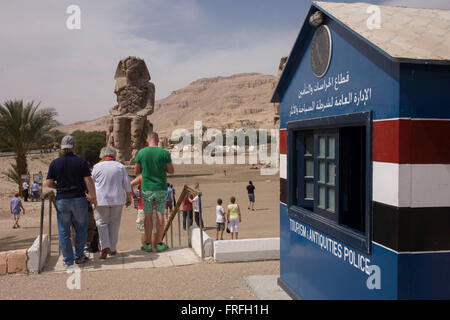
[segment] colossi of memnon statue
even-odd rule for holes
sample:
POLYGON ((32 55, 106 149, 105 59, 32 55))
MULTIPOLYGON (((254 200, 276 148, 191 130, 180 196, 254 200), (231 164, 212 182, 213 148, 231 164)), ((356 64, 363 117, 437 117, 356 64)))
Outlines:
POLYGON ((121 60, 116 70, 115 77, 116 84, 114 92, 117 96, 117 105, 110 109, 110 117, 108 121, 107 140, 107 145, 114 147, 117 151, 117 160, 125 164, 133 164, 138 151, 146 146, 146 138, 148 134, 153 131, 153 127, 146 117, 154 112, 155 98, 155 85, 150 82, 151 78, 147 67, 143 59, 132 57, 128 57, 121 60))

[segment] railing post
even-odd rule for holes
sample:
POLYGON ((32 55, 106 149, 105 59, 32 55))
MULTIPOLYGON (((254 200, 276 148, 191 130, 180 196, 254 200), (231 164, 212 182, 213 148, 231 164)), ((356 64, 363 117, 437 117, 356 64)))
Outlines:
POLYGON ((203 234, 203 228, 202 211, 202 200, 201 195, 198 195, 199 199, 199 217, 200 233, 201 251, 201 255, 202 261, 204 258, 204 251, 203 234))
POLYGON ((45 199, 42 199, 41 202, 41 207, 40 226, 39 247, 38 269, 38 274, 40 274, 41 270, 42 252, 42 246, 43 228, 44 211, 45 203, 45 199))
POLYGON ((49 229, 48 233, 49 233, 48 237, 49 237, 48 251, 48 255, 51 255, 51 246, 52 228, 52 200, 53 199, 49 198, 49 229))
POLYGON ((179 247, 181 247, 181 234, 180 219, 180 211, 178 207, 177 211, 178 221, 178 229, 179 233, 178 231, 179 239, 179 247))
POLYGON ((172 223, 170 223, 170 227, 171 237, 171 248, 173 248, 173 230, 172 225, 173 227, 172 223))
POLYGON ((189 232, 190 224, 190 208, 189 197, 190 193, 188 191, 186 194, 186 201, 187 199, 186 204, 187 206, 186 209, 187 209, 186 224, 187 235, 188 247, 192 246, 190 244, 189 232))

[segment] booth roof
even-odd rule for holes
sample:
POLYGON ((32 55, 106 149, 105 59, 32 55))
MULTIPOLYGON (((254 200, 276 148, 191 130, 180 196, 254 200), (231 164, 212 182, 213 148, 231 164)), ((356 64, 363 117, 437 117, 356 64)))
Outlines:
POLYGON ((368 20, 373 12, 367 9, 373 4, 365 3, 334 3, 318 1, 314 1, 314 5, 323 10, 325 14, 332 17, 374 45, 399 62, 408 62, 408 60, 424 60, 442 63, 450 60, 450 10, 434 9, 424 9, 394 6, 379 6, 381 15, 381 23, 379 29, 368 27, 368 20))

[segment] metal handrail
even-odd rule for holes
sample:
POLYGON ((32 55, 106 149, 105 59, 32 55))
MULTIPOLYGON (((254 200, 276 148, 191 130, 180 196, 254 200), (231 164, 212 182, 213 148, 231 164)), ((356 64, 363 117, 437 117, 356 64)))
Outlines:
MULTIPOLYGON (((186 185, 184 185, 183 189, 177 201, 175 206, 174 206, 166 224, 163 233, 163 239, 166 238, 166 243, 168 242, 167 237, 167 232, 170 228, 172 233, 172 223, 174 218, 178 213, 179 235, 179 243, 181 247, 181 237, 180 224, 179 209, 185 197, 189 197, 189 193, 190 194, 198 195, 200 199, 200 210, 199 215, 201 249, 201 257, 203 260, 204 256, 203 231, 204 227, 202 221, 203 221, 202 216, 202 207, 201 192, 190 187, 186 185)), ((188 246, 190 246, 189 236, 190 214, 189 205, 187 205, 187 215, 186 228, 188 236, 188 246)), ((173 245, 173 238, 171 233, 172 243, 173 245)))
POLYGON ((38 274, 40 274, 42 265, 42 248, 43 226, 44 220, 45 202, 48 198, 49 202, 49 224, 48 231, 49 235, 48 251, 47 255, 46 260, 51 253, 52 219, 52 203, 56 207, 56 199, 54 191, 50 191, 40 196, 41 202, 41 209, 40 226, 39 247, 38 270, 38 274))

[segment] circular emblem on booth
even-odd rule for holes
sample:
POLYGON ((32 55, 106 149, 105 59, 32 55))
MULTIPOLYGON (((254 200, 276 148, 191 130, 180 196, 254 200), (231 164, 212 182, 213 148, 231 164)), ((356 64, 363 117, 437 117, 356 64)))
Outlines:
POLYGON ((332 53, 332 41, 331 32, 327 25, 321 25, 316 31, 313 37, 311 47, 311 61, 312 69, 316 77, 321 78, 326 74, 330 65, 332 53))

